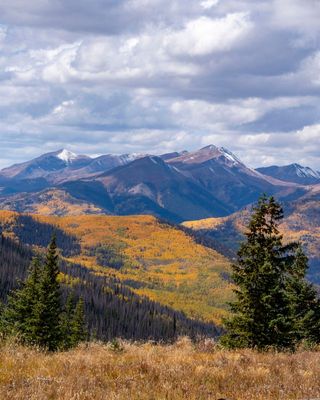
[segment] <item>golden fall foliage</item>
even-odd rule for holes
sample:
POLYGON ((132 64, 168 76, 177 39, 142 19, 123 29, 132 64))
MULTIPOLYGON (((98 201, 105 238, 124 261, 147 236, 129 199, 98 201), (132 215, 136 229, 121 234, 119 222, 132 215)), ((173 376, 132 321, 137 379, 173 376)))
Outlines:
MULTIPOLYGON (((288 243, 294 241, 302 242, 305 246, 309 257, 319 258, 320 250, 320 221, 319 217, 320 205, 319 201, 309 201, 305 202, 301 201, 295 205, 293 211, 288 214, 285 209, 285 217, 279 226, 280 232, 283 236, 284 243, 288 243)), ((211 218, 193 221, 187 221, 182 224, 186 227, 197 231, 206 230, 221 231, 228 223, 230 231, 225 233, 228 237, 228 240, 232 241, 232 237, 235 232, 245 233, 250 215, 248 208, 246 210, 238 212, 227 217, 219 218, 211 218)))
MULTIPOLYGON (((227 302, 233 298, 233 285, 224 277, 230 270, 230 262, 216 251, 198 244, 188 235, 175 227, 160 222, 153 216, 121 216, 87 215, 58 217, 54 216, 32 215, 37 221, 52 224, 77 237, 81 245, 81 254, 68 259, 73 262, 80 263, 100 274, 110 274, 124 281, 133 281, 138 283, 133 290, 138 294, 185 312, 190 317, 212 322, 221 323, 221 318, 227 314, 227 302), (103 245, 112 245, 119 248, 125 259, 125 265, 119 270, 99 266, 96 258, 89 249, 103 245)), ((11 218, 14 213, 0 212, 0 220, 11 218)))

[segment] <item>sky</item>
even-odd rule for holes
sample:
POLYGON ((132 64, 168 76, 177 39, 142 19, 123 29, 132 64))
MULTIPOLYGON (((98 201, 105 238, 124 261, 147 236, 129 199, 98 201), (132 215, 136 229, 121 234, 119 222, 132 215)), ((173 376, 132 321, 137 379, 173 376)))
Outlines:
POLYGON ((283 165, 294 162, 320 169, 320 0, 42 0, 0 0, 0 138, 1 148, 0 167, 27 160, 43 153, 65 148, 80 154, 92 155, 139 152, 157 154, 177 150, 193 150, 211 144, 228 148, 250 166, 283 165))

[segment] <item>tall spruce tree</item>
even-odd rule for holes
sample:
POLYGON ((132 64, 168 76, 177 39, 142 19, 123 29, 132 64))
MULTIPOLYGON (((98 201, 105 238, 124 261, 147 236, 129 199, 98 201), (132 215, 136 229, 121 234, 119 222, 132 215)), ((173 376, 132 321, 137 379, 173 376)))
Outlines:
POLYGON ((292 308, 287 291, 287 275, 294 260, 294 254, 298 245, 294 243, 284 246, 282 242, 282 238, 278 230, 278 225, 283 217, 283 210, 273 197, 262 196, 255 208, 246 234, 247 240, 241 246, 238 253, 238 262, 233 267, 233 279, 238 288, 235 290, 236 300, 231 306, 233 316, 225 322, 227 333, 222 339, 222 343, 229 347, 245 347, 262 349, 270 346, 280 348, 293 347, 295 334, 292 324, 292 308))
POLYGON ((58 264, 58 256, 55 236, 53 236, 47 250, 46 258, 41 278, 39 284, 39 300, 36 305, 35 310, 35 317, 38 322, 37 327, 36 335, 39 345, 51 351, 57 350, 61 341, 60 317, 62 310, 62 303, 60 290, 60 286, 58 280, 59 269, 58 264))

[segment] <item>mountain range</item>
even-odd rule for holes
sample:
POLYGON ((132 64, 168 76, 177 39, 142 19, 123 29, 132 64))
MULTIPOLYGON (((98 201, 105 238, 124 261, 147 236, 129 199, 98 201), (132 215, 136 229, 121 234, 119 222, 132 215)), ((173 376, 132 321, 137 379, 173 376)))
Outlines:
POLYGON ((316 184, 320 182, 320 172, 316 171, 309 167, 305 167, 296 163, 280 167, 278 166, 273 166, 261 168, 258 168, 257 171, 269 176, 271 176, 277 179, 289 181, 304 185, 311 185, 316 184))
POLYGON ((280 167, 269 167, 254 169, 247 166, 235 155, 226 148, 210 145, 193 152, 174 152, 161 155, 137 154, 126 154, 120 155, 108 154, 93 158, 83 155, 77 155, 64 149, 42 155, 32 160, 0 170, 0 209, 60 215, 73 214, 111 214, 115 215, 150 214, 175 222, 213 217, 223 217, 231 214, 254 202, 263 193, 275 195, 283 201, 296 200, 310 191, 313 185, 320 184, 320 173, 309 168, 296 164, 280 167))

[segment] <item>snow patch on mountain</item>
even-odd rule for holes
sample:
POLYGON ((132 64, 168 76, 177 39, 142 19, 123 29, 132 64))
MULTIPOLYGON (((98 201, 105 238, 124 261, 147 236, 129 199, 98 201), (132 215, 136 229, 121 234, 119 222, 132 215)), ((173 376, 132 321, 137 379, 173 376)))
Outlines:
POLYGON ((77 155, 74 153, 65 149, 64 149, 55 156, 68 164, 77 159, 77 155))
POLYGON ((241 160, 230 151, 227 149, 223 147, 221 147, 218 149, 221 154, 235 165, 240 164, 242 164, 241 160))
POLYGON ((298 164, 294 164, 296 170, 296 174, 300 177, 312 177, 310 178, 320 179, 320 173, 316 171, 315 171, 309 167, 304 167, 298 164))
POLYGON ((116 158, 117 156, 119 160, 121 165, 125 165, 131 162, 144 157, 148 156, 147 154, 137 153, 131 153, 129 154, 123 154, 115 155, 111 155, 109 156, 116 158))

